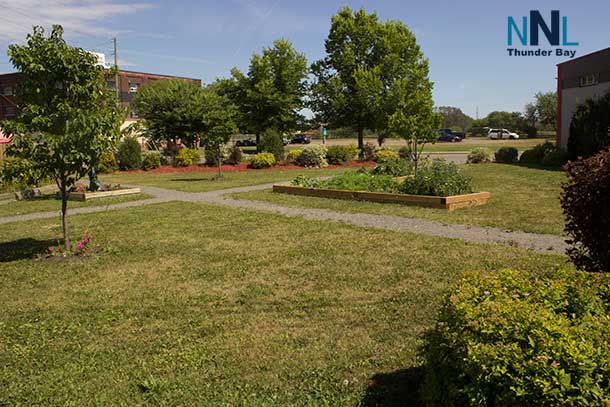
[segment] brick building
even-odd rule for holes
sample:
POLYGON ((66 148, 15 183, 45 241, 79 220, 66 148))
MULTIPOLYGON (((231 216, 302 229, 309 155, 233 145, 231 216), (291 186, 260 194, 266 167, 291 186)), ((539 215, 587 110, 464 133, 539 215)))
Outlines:
MULTIPOLYGON (((178 78, 195 83, 201 86, 201 80, 190 78, 139 72, 132 71, 120 70, 118 76, 120 96, 121 103, 128 109, 127 121, 136 120, 137 114, 132 105, 132 98, 141 88, 154 81, 159 80, 178 78)), ((15 95, 19 85, 20 77, 20 73, 10 73, 8 74, 0 74, 0 120, 11 118, 20 113, 15 103, 15 95)), ((115 77, 108 79, 108 88, 116 90, 115 77)))

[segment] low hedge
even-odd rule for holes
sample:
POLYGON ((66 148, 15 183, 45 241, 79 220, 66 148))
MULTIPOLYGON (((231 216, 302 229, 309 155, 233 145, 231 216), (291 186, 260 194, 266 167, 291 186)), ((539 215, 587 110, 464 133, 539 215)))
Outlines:
POLYGON ((175 162, 176 166, 185 167, 196 164, 201 160, 201 156, 197 150, 188 148, 182 148, 178 153, 175 158, 175 162))
POLYGON ((269 152, 262 152, 253 156, 250 165, 252 168, 259 169, 272 167, 276 164, 276 160, 274 154, 269 152))
POLYGON ((422 394, 428 405, 437 406, 608 406, 610 400, 610 277, 561 270, 543 277, 507 270, 496 273, 472 273, 462 279, 444 298, 436 327, 428 339, 426 376, 422 394))
POLYGON ((501 147, 495 154, 495 161, 498 163, 512 164, 518 161, 518 156, 519 154, 517 149, 513 147, 501 147))

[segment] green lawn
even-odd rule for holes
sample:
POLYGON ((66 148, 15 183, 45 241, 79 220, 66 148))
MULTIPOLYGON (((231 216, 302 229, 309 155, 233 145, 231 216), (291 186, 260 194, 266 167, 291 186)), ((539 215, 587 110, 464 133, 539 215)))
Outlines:
POLYGON ((473 178, 476 191, 487 191, 492 193, 492 198, 486 205, 470 208, 459 209, 451 213, 442 210, 394 204, 361 202, 297 196, 276 193, 266 190, 235 194, 233 196, 240 198, 266 201, 289 206, 324 208, 345 212, 360 212, 422 218, 444 222, 496 227, 508 230, 515 230, 562 235, 564 220, 559 202, 560 187, 565 178, 564 172, 535 169, 510 165, 493 164, 481 165, 461 165, 462 170, 473 178))
MULTIPOLYGON (((20 215, 37 212, 57 211, 58 213, 61 209, 61 200, 57 199, 53 196, 45 196, 43 197, 20 201, 10 201, 0 202, 0 217, 20 215)), ((81 201, 69 201, 68 210, 81 207, 100 206, 109 205, 119 203, 146 199, 152 196, 145 194, 134 194, 125 196, 102 198, 83 202, 81 201)))
POLYGON ((411 405, 420 372, 420 349, 425 332, 432 325, 441 293, 465 271, 497 270, 506 267, 537 272, 551 271, 565 257, 535 254, 510 246, 468 244, 460 241, 353 227, 333 222, 311 221, 199 204, 177 202, 71 217, 74 237, 88 230, 93 236, 93 243, 107 250, 86 260, 31 259, 36 250, 42 251, 61 235, 57 219, 0 225, 0 382, 0 405, 222 405, 265 406, 411 405))
POLYGON ((293 170, 280 170, 274 169, 266 170, 231 172, 224 172, 224 180, 216 180, 216 172, 161 173, 117 173, 109 175, 100 175, 100 180, 104 182, 153 186, 187 192, 200 192, 273 182, 289 180, 300 174, 307 174, 311 176, 323 176, 343 173, 347 168, 329 169, 308 169, 304 168, 293 170))

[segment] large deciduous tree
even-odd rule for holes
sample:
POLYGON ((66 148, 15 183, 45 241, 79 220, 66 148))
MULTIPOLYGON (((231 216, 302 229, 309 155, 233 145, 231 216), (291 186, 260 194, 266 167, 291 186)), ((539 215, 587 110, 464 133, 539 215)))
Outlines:
POLYGON ((62 26, 55 25, 48 37, 42 27, 34 27, 33 33, 28 35, 26 45, 10 45, 8 53, 11 62, 21 73, 17 103, 22 113, 16 118, 2 123, 3 132, 12 135, 12 144, 7 153, 13 157, 27 159, 39 171, 55 181, 61 194, 61 208, 64 246, 66 250, 70 250, 69 228, 67 214, 67 207, 70 190, 78 180, 85 176, 100 155, 116 143, 124 116, 112 91, 107 88, 106 81, 109 73, 96 64, 97 60, 94 55, 82 49, 73 47, 64 42, 62 26))
POLYGON ((413 109, 419 108, 411 103, 404 103, 405 99, 420 100, 430 99, 432 85, 428 78, 428 64, 416 42, 415 36, 403 23, 396 21, 380 22, 376 14, 367 14, 364 9, 353 12, 349 7, 345 7, 332 17, 330 32, 325 42, 326 57, 312 64, 312 72, 315 78, 310 88, 311 101, 309 105, 319 119, 331 123, 336 126, 349 126, 357 131, 359 148, 363 148, 363 136, 366 129, 388 132, 388 120, 399 109, 407 117, 417 113, 413 109))
POLYGON ((251 59, 248 71, 245 75, 235 67, 232 71, 232 79, 220 81, 217 85, 222 93, 228 96, 239 109, 238 123, 240 130, 255 133, 258 144, 261 135, 266 129, 274 128, 281 132, 288 132, 296 128, 301 118, 299 112, 304 106, 303 98, 306 92, 306 78, 308 70, 306 57, 301 53, 295 51, 290 42, 284 39, 275 40, 272 47, 263 49, 262 54, 254 54, 251 59))

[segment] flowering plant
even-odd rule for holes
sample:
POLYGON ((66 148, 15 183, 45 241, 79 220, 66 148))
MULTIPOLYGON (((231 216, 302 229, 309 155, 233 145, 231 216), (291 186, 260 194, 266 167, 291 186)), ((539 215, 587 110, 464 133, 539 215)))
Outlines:
POLYGON ((63 257, 84 255, 87 251, 89 247, 92 237, 89 233, 85 233, 82 239, 71 243, 71 250, 64 250, 63 245, 55 246, 51 246, 47 248, 48 256, 59 257, 63 257))

